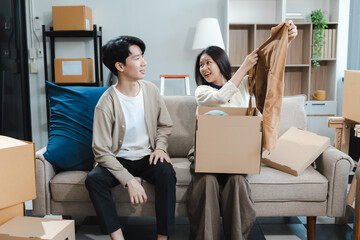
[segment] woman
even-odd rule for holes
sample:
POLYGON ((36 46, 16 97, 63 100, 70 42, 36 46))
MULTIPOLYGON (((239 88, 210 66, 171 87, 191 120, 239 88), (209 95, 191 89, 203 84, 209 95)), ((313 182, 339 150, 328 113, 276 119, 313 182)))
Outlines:
MULTIPOLYGON (((235 174, 211 174, 193 173, 193 180, 190 192, 187 206, 190 223, 190 239, 194 239, 198 240, 203 239, 209 240, 214 239, 220 239, 220 216, 223 216, 223 223, 225 238, 239 240, 246 239, 256 218, 256 213, 254 209, 254 205, 251 195, 250 187, 245 175, 235 174)), ((257 63, 258 57, 257 53, 258 49, 255 50, 246 57, 243 63, 231 78, 231 68, 228 56, 221 48, 214 46, 210 46, 201 52, 196 59, 195 72, 196 82, 198 86, 195 92, 195 97, 199 106, 247 107, 249 102, 249 94, 247 72, 257 63)), ((296 37, 297 33, 296 26, 290 21, 285 24, 289 27, 288 35, 289 43, 296 37)), ((189 160, 193 161, 193 155, 189 154, 189 160)))

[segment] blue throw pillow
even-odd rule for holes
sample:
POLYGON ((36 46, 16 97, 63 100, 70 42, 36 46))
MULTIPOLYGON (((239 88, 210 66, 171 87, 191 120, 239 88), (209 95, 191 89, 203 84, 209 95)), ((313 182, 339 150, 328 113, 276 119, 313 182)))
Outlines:
POLYGON ((47 150, 44 154, 45 158, 61 171, 68 170, 87 170, 91 169, 94 162, 94 156, 92 150, 92 136, 94 109, 101 96, 109 87, 93 87, 71 86, 65 87, 46 82, 47 92, 50 104, 49 136, 47 150))

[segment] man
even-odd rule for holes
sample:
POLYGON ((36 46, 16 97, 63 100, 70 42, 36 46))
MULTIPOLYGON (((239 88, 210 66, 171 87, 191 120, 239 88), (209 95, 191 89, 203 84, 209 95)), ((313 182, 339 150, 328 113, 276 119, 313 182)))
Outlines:
POLYGON ((109 41, 103 48, 103 62, 118 79, 117 84, 110 87, 102 96, 97 104, 95 109, 93 129, 93 150, 97 165, 88 175, 85 183, 98 217, 100 218, 102 230, 116 240, 124 238, 118 218, 115 205, 111 193, 111 188, 119 184, 127 187, 130 200, 132 204, 146 204, 147 196, 143 187, 133 176, 138 176, 155 185, 155 202, 157 225, 157 239, 166 239, 174 231, 175 195, 176 176, 170 159, 167 153, 167 139, 170 134, 173 123, 166 108, 165 104, 156 86, 149 82, 141 80, 145 75, 146 62, 143 57, 145 46, 144 42, 136 37, 126 36, 120 36, 119 38, 109 41))

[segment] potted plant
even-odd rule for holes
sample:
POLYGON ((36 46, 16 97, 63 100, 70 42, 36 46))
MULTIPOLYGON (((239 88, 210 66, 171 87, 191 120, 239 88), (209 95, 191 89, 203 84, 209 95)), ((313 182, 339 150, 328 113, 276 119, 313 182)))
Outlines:
POLYGON ((320 8, 319 10, 315 10, 311 12, 311 20, 314 26, 313 31, 313 45, 312 43, 313 51, 313 58, 312 62, 315 67, 316 68, 320 66, 319 62, 320 60, 322 49, 325 40, 324 35, 324 28, 328 28, 327 23, 324 18, 324 15, 320 8))

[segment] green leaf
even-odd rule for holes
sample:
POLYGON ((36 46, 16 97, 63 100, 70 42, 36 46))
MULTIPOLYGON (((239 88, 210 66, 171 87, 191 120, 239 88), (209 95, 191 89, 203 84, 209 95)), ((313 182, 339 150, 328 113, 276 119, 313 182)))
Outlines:
POLYGON ((311 20, 313 24, 314 30, 313 28, 314 35, 312 47, 313 47, 313 66, 316 68, 320 66, 319 62, 322 50, 322 47, 324 43, 325 38, 324 37, 325 34, 324 31, 325 28, 328 28, 327 24, 324 18, 323 12, 322 12, 320 8, 319 10, 313 10, 311 13, 311 20))

